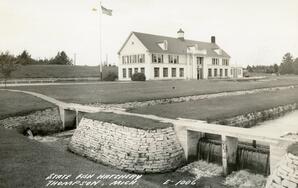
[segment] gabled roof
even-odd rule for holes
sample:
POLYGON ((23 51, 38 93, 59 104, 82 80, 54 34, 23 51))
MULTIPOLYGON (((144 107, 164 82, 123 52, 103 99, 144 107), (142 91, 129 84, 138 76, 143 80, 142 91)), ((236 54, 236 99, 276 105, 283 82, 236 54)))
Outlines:
MULTIPOLYGON (((183 40, 176 38, 164 36, 148 34, 144 33, 136 32, 132 32, 128 38, 133 34, 137 37, 148 50, 149 52, 154 53, 159 53, 180 54, 186 54, 187 52, 187 48, 191 46, 195 46, 197 44, 199 50, 206 50, 207 52, 206 56, 219 57, 225 57, 229 58, 230 57, 223 49, 222 51, 222 55, 217 54, 217 53, 213 50, 221 48, 216 44, 207 42, 196 41, 192 40, 186 40, 188 39, 183 40), (166 51, 162 50, 158 44, 159 43, 164 41, 166 40, 168 44, 168 48, 166 51)), ((120 52, 123 47, 122 47, 119 52, 120 52)))

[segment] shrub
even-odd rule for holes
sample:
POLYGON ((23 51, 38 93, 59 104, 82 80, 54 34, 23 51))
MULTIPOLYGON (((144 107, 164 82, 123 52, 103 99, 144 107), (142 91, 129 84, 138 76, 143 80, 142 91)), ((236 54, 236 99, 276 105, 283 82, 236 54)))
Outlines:
POLYGON ((112 72, 108 72, 108 74, 102 79, 105 81, 115 81, 118 77, 118 75, 116 73, 112 72))
POLYGON ((146 81, 146 78, 144 74, 142 73, 136 73, 132 75, 131 80, 134 81, 146 81))

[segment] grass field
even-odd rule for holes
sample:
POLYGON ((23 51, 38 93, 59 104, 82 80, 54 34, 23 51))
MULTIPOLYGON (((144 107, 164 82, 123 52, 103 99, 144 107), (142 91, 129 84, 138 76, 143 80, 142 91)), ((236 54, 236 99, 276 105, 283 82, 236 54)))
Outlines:
MULTIPOLYGON (((44 179, 52 173, 64 175, 72 175, 70 182, 79 174, 93 174, 97 175, 128 174, 128 173, 97 163, 91 161, 83 157, 71 153, 66 150, 61 148, 61 144, 55 142, 52 144, 47 144, 40 143, 34 140, 31 140, 19 134, 14 131, 5 129, 0 126, 0 161, 1 165, 0 172, 0 187, 10 188, 46 187, 47 180, 44 179)), ((188 180, 193 178, 189 173, 181 173, 171 172, 173 173, 155 174, 157 175, 151 174, 145 175, 139 179, 137 186, 126 186, 133 188, 141 188, 178 187, 173 185, 162 185, 166 180, 170 179, 177 183, 180 180, 188 180)), ((223 187, 218 185, 220 182, 214 182, 214 180, 203 179, 198 182, 201 186, 212 184, 218 184, 213 187, 223 187)), ((104 180, 100 183, 105 183, 106 186, 99 185, 94 187, 127 187, 123 185, 113 186, 106 185, 114 181, 112 180, 104 180)), ((88 179, 79 179, 82 181, 88 181, 88 179)), ((81 186, 67 186, 70 187, 83 187, 81 186)), ((91 180, 96 180, 96 178, 92 178, 91 180)))
POLYGON ((86 114, 85 117, 90 119, 95 120, 112 123, 115 124, 122 126, 130 127, 135 128, 147 130, 161 129, 169 127, 174 125, 169 123, 165 123, 154 120, 141 117, 135 116, 124 115, 111 113, 105 112, 100 112, 98 113, 94 113, 86 114))
POLYGON ((293 103, 298 103, 298 88, 288 90, 284 90, 273 92, 269 92, 254 94, 235 96, 220 97, 218 98, 186 102, 169 104, 157 105, 147 107, 143 107, 131 110, 132 112, 144 114, 151 114, 171 118, 179 118, 177 117, 186 118, 213 121, 236 116, 252 112, 260 111, 272 108, 277 106, 282 105, 293 103))
MULTIPOLYGON (((99 67, 97 66, 80 66, 60 65, 28 65, 24 66, 20 66, 16 71, 12 73, 11 77, 12 79, 31 78, 71 78, 92 77, 99 77, 99 67)), ((107 74, 107 72, 111 71, 117 73, 117 68, 115 67, 103 67, 103 75, 107 74)), ((0 72, 0 78, 3 78, 3 76, 0 72)))
POLYGON ((36 97, 29 95, 21 93, 12 92, 6 91, 0 91, 0 119, 3 119, 12 116, 23 115, 28 114, 35 111, 42 110, 48 108, 54 107, 56 106, 36 97))
POLYGON ((183 96, 196 95, 211 93, 216 93, 226 91, 247 90, 251 89, 281 86, 292 85, 298 84, 298 77, 277 77, 264 81, 248 81, 244 82, 213 80, 204 80, 196 81, 198 80, 185 81, 158 81, 136 82, 103 82, 94 84, 76 85, 62 85, 40 86, 26 86, 14 87, 15 89, 33 91, 39 93, 41 93, 66 102, 71 102, 85 104, 98 102, 103 103, 121 103, 135 101, 142 101, 183 96))

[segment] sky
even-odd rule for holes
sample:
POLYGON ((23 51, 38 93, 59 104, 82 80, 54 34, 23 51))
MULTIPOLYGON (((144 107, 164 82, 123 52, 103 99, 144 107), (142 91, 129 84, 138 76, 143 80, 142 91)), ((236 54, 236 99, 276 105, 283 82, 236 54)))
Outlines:
MULTIPOLYGON (((186 39, 209 42, 212 35, 216 36, 216 43, 231 56, 231 62, 240 66, 255 65, 268 65, 281 62, 282 56, 289 51, 294 57, 298 57, 298 0, 292 0, 162 0, 102 0, 102 5, 114 11, 112 16, 102 15, 102 31, 103 59, 108 59, 108 63, 115 64, 118 60, 117 53, 128 36, 133 31, 169 36, 176 37, 180 27, 184 30, 186 39)), ((76 54, 76 65, 98 65, 100 57, 100 19, 99 12, 91 10, 99 6, 100 0, 0 0, 0 52, 8 51, 13 54, 18 55, 25 49, 36 59, 50 58, 56 55, 58 51, 65 51, 71 59, 76 54)))

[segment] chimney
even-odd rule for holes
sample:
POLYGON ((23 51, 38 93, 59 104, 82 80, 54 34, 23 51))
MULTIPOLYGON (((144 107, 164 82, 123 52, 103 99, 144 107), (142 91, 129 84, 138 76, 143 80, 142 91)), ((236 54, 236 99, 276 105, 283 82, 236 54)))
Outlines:
POLYGON ((211 36, 211 43, 215 43, 214 44, 216 43, 216 39, 215 36, 211 36))
POLYGON ((184 40, 184 31, 180 28, 178 32, 177 33, 177 38, 181 40, 184 40))

